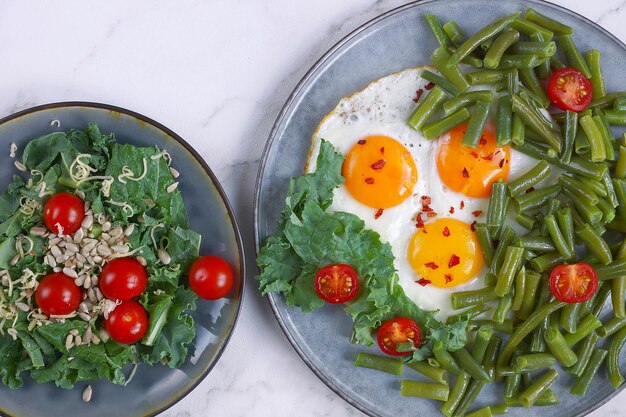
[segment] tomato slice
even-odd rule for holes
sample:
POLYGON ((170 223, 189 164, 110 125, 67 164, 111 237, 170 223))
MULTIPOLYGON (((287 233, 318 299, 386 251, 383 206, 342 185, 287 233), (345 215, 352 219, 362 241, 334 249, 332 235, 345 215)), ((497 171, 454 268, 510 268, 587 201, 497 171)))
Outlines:
POLYGON ((422 336, 420 328, 415 321, 407 318, 394 318, 383 323, 379 329, 377 335, 377 341, 380 348, 386 354, 394 356, 405 356, 412 353, 409 351, 398 351, 397 349, 399 344, 408 343, 412 342, 416 349, 419 347, 422 336))
POLYGON ((334 304, 344 303, 353 299, 357 295, 359 285, 357 273, 350 265, 344 264, 331 264, 320 269, 317 273, 315 279, 315 286, 318 296, 329 303, 334 304))
POLYGON ((578 303, 583 302, 591 298, 598 288, 598 279, 595 269, 590 265, 583 262, 569 265, 565 264, 559 265, 553 269, 550 275, 550 290, 558 300, 568 303, 578 303))
POLYGON ((589 79, 582 73, 572 68, 567 67, 559 70, 554 73, 550 79, 548 87, 548 92, 550 99, 559 109, 579 112, 585 109, 592 102, 592 85, 589 79))

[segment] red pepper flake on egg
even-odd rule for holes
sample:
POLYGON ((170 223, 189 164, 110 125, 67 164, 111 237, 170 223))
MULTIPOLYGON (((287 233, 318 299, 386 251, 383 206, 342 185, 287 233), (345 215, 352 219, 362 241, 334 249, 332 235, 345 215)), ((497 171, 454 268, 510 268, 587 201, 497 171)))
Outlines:
POLYGON ((427 90, 431 90, 435 85, 433 82, 429 82, 424 88, 427 90))
POLYGON ((460 209, 464 209, 465 205, 464 201, 462 200, 460 203, 460 209))
POLYGON ((431 211, 427 212, 427 216, 428 218, 432 218, 437 216, 437 213, 433 211, 432 212, 432 208, 431 211))
POLYGON ((374 170, 379 170, 383 168, 385 166, 386 162, 385 160, 381 159, 375 162, 376 163, 371 164, 371 168, 374 170))
POLYGON ((505 163, 508 163, 508 160, 502 159, 499 164, 499 167, 502 168, 504 167, 505 163))
POLYGON ((474 232, 475 232, 475 227, 477 223, 477 221, 473 221, 470 225, 471 231, 474 232))
POLYGON ((385 147, 381 147, 380 149, 380 153, 384 155, 385 149, 385 147))
POLYGON ((383 212, 383 210, 381 207, 380 210, 379 208, 375 214, 374 219, 377 219, 382 216, 383 212))
POLYGON ((425 286, 431 283, 431 281, 423 278, 420 279, 416 281, 415 282, 422 286, 425 286))
POLYGON ((451 274, 446 274, 444 275, 445 281, 446 285, 447 284, 453 281, 453 275, 451 274))
POLYGON ((460 257, 453 253, 448 263, 448 268, 451 268, 459 264, 460 262, 460 257))
POLYGON ((416 226, 418 229, 423 228, 424 228, 424 222, 422 218, 422 213, 418 213, 416 217, 416 226))
POLYGON ((473 211, 472 214, 475 217, 479 217, 482 213, 482 211, 480 210, 475 210, 477 211, 473 211))
POLYGON ((362 139, 357 142, 359 145, 364 145, 366 144, 366 140, 364 139, 362 139))
POLYGON ((449 212, 450 214, 454 214, 455 210, 454 207, 451 206, 449 212))
POLYGON ((438 269, 439 265, 434 262, 429 262, 425 263, 425 265, 426 267, 434 270, 438 269))
POLYGON ((481 136, 479 143, 481 145, 485 145, 487 144, 487 140, 483 137, 485 136, 481 136))
POLYGON ((464 167, 462 173, 463 178, 469 178, 470 176, 468 171, 467 168, 464 167))
POLYGON ((413 100, 416 104, 419 100, 423 92, 423 89, 418 89, 414 98, 413 99, 413 100))
POLYGON ((370 177, 366 177, 368 178, 365 178, 365 183, 370 185, 373 184, 374 184, 374 178, 370 177))
POLYGON ((450 236, 450 231, 448 227, 446 226, 445 226, 442 232, 443 236, 448 237, 450 236))

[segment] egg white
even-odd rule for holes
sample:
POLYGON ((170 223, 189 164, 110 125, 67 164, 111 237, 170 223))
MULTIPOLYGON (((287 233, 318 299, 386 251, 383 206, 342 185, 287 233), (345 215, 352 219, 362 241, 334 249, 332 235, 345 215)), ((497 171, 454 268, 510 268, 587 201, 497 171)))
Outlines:
MULTIPOLYGON (((328 141, 334 145, 337 151, 345 155, 359 139, 374 135, 384 135, 395 139, 404 145, 411 154, 417 167, 418 177, 412 196, 397 206, 386 209, 378 219, 373 218, 377 209, 366 206, 354 199, 343 185, 335 189, 333 202, 328 210, 352 213, 362 219, 368 228, 379 233, 382 241, 390 244, 395 258, 394 264, 399 276, 399 282, 408 297, 420 308, 428 310, 439 310, 438 316, 441 320, 454 313, 449 296, 453 292, 482 288, 487 270, 486 265, 474 279, 451 288, 440 288, 433 285, 421 286, 415 282, 420 278, 412 268, 407 257, 407 249, 412 236, 418 230, 415 226, 415 217, 422 209, 422 196, 430 196, 432 201, 430 206, 438 215, 433 219, 452 218, 468 223, 485 221, 489 198, 471 198, 451 190, 440 180, 436 164, 438 141, 428 140, 419 132, 409 127, 406 122, 416 105, 413 99, 418 89, 423 89, 428 82, 419 77, 426 67, 418 67, 389 75, 371 83, 364 89, 341 100, 335 109, 322 120, 312 138, 312 145, 307 164, 307 172, 314 172, 321 139, 328 141), (483 211, 480 217, 473 216, 474 211, 483 211), (454 213, 450 213, 450 207, 454 207, 454 213), (460 209, 462 201, 465 207, 460 209)), ((516 179, 535 165, 538 161, 512 149, 511 154, 509 180, 516 179)), ((546 180, 554 183, 554 178, 546 180)), ((423 216, 425 222, 431 220, 423 216)))

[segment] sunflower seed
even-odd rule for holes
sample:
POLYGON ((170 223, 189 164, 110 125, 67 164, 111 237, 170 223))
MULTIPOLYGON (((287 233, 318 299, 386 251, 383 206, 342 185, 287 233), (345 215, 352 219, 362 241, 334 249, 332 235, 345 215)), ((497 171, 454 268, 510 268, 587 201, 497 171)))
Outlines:
POLYGON ((120 238, 124 233, 124 229, 118 226, 114 227, 109 233, 113 238, 120 238))
POLYGON ((93 335, 91 327, 89 325, 83 335, 83 344, 88 344, 92 341, 92 337, 93 335))
POLYGON ((94 287, 98 285, 98 280, 99 280, 97 275, 92 275, 90 280, 91 282, 91 286, 94 287))
POLYGON ((46 315, 37 313, 33 313, 31 317, 34 319, 39 320, 46 320, 49 318, 46 315))
POLYGON ((170 167, 170 172, 174 179, 178 178, 180 174, 179 171, 172 167, 170 167))
POLYGON ((131 236, 134 231, 135 225, 132 223, 131 222, 124 230, 124 235, 128 237, 129 236, 131 236))
POLYGON ((76 335, 78 336, 75 336, 74 340, 76 345, 78 346, 82 344, 82 337, 80 335, 76 335))
POLYGON ((81 224, 82 227, 90 231, 93 225, 93 220, 94 220, 93 216, 86 216, 83 220, 81 224))
POLYGON ((103 262, 103 258, 101 256, 97 255, 96 256, 92 256, 94 257, 92 258, 95 263, 100 264, 103 262))
POLYGON ((87 259, 82 254, 78 253, 76 255, 76 259, 81 265, 86 263, 87 261, 87 259))
POLYGON ((161 262, 165 265, 169 265, 169 264, 171 261, 171 257, 165 250, 161 249, 159 249, 157 253, 158 253, 158 257, 161 262))
POLYGON ((46 260, 48 265, 53 268, 57 266, 57 263, 55 257, 51 254, 47 254, 46 256, 46 260))
POLYGON ((65 348, 69 350, 70 349, 74 346, 73 338, 74 338, 72 334, 68 334, 65 340, 65 348))
POLYGON ((73 238, 75 243, 80 243, 83 239, 85 235, 85 233, 83 228, 79 228, 75 233, 73 238))
POLYGON ((69 333, 73 336, 75 336, 79 335, 79 333, 78 329, 71 329, 69 333))
POLYGON ((66 250, 74 253, 78 253, 80 250, 79 246, 77 244, 73 243, 66 243, 66 250))
POLYGON ((61 272, 62 270, 63 269, 59 266, 53 268, 53 272, 61 272))
POLYGON ((86 276, 87 275, 81 275, 74 279, 75 286, 76 285, 80 287, 82 286, 85 280, 86 276))
POLYGON ((106 233, 102 233, 100 237, 100 242, 103 243, 111 239, 111 238, 110 234, 106 233))
POLYGON ((91 288, 87 291, 87 295, 90 301, 94 304, 98 301, 94 291, 93 288, 91 288))
POLYGON ((147 266, 147 261, 143 256, 139 256, 135 259, 143 266, 147 266))
POLYGON ((30 234, 34 236, 45 236, 47 233, 47 229, 43 228, 44 227, 35 226, 30 229, 30 234))
POLYGON ((62 256, 63 255, 62 252, 59 247, 55 245, 56 246, 51 246, 50 249, 51 254, 56 258, 58 258, 62 256))
POLYGON ((97 252, 104 257, 107 257, 111 255, 111 251, 109 247, 104 245, 99 245, 97 248, 97 252))
MULTIPOLYGON (((79 318, 85 321, 89 322, 91 320, 91 316, 88 314, 81 312, 79 312, 78 315, 79 318)), ((79 344, 77 341, 76 344, 79 344)), ((78 337, 80 337, 79 335, 78 337)))
POLYGON ((87 304, 85 302, 81 302, 78 307, 81 312, 85 313, 89 313, 89 310, 87 304))
POLYGON ((98 301, 102 300, 104 297, 99 287, 96 287, 95 289, 96 297, 98 301))
POLYGON ((96 334, 92 334, 91 338, 91 342, 96 345, 100 343, 100 340, 96 334))
POLYGON ((74 269, 68 268, 63 268, 63 273, 71 278, 75 278, 74 279, 78 278, 78 274, 77 273, 74 269))
POLYGON ((102 231, 104 232, 108 232, 111 228, 112 225, 111 224, 109 221, 105 221, 102 225, 102 231))
POLYGON ((27 171, 27 168, 22 162, 18 161, 14 161, 14 164, 17 169, 24 172, 27 171))
POLYGON ((83 287, 86 289, 90 289, 91 287, 91 279, 88 277, 86 277, 83 283, 83 287))
POLYGON ((35 320, 34 320, 30 322, 27 328, 29 331, 33 331, 38 324, 39 323, 35 320))
POLYGON ((29 306, 27 304, 20 302, 15 303, 15 305, 18 309, 24 312, 26 312, 30 310, 29 306))
POLYGON ((125 245, 116 245, 111 247, 112 250, 119 253, 128 253, 129 251, 129 247, 125 245))
POLYGON ((90 201, 86 201, 84 204, 84 209, 86 214, 91 212, 90 207, 91 209, 91 203, 90 201))
POLYGON ((88 402, 91 400, 93 392, 91 385, 88 385, 85 389, 82 394, 82 399, 84 402, 88 402))
POLYGON ((172 193, 177 188, 179 184, 178 182, 174 182, 166 188, 166 192, 168 193, 172 193))
POLYGON ((90 253, 90 251, 94 249, 96 245, 95 243, 91 242, 84 245, 81 250, 81 254, 85 257, 88 257, 90 253))

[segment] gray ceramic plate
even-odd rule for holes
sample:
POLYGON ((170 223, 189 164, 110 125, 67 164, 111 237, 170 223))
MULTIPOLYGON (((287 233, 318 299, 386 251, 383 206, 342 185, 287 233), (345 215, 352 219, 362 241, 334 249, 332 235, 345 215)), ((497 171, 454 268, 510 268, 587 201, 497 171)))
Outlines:
MULTIPOLYGON (((342 97, 362 88, 372 81, 395 71, 428 63, 430 54, 435 47, 433 37, 421 18, 424 13, 437 14, 442 21, 455 20, 469 33, 477 30, 496 17, 531 7, 575 28, 574 40, 582 50, 596 48, 602 51, 602 64, 608 90, 619 91, 624 90, 623 77, 626 48, 619 40, 592 22, 566 9, 542 1, 484 0, 435 0, 411 3, 391 11, 367 23, 342 40, 320 59, 297 86, 279 116, 268 141, 258 179, 255 213, 256 221, 257 245, 275 230, 286 192, 289 178, 302 172, 314 129, 323 116, 333 109, 342 97)), ((277 319, 291 343, 310 368, 335 392, 357 408, 370 415, 393 416, 440 415, 437 402, 404 398, 399 395, 400 378, 386 374, 352 366, 351 362, 362 347, 350 345, 351 320, 339 308, 327 307, 312 314, 304 314, 285 305, 283 296, 272 294, 269 299, 277 319)), ((549 409, 550 416, 565 416, 584 415, 607 401, 616 393, 609 384, 604 371, 600 373, 584 398, 570 396, 567 392, 572 380, 563 373, 555 388, 562 404, 549 409)), ((501 402, 501 390, 490 387, 481 394, 478 404, 501 402)), ((537 416, 546 414, 547 409, 536 408, 531 410, 511 409, 509 415, 537 416)), ((626 359, 622 359, 622 369, 626 369, 626 359)))
POLYGON ((173 165, 181 172, 180 187, 190 219, 191 227, 203 235, 201 253, 223 256, 234 268, 236 279, 235 287, 227 299, 212 302, 199 300, 195 314, 197 337, 190 347, 188 359, 180 369, 171 369, 162 365, 154 366, 140 365, 133 380, 127 387, 121 387, 104 380, 93 382, 93 396, 90 404, 81 401, 82 390, 87 384, 78 384, 74 390, 68 391, 57 388, 52 384, 38 384, 26 377, 23 389, 12 391, 4 387, 0 388, 0 413, 6 416, 33 417, 70 417, 153 416, 176 403, 198 385, 214 366, 226 346, 236 322, 243 296, 244 256, 238 228, 225 194, 211 170, 190 145, 172 131, 152 120, 133 112, 116 107, 92 103, 58 103, 28 109, 0 120, 0 184, 7 184, 16 171, 9 156, 9 144, 14 141, 19 147, 18 158, 29 139, 55 131, 72 129, 83 129, 90 122, 96 122, 103 132, 114 132, 119 142, 143 146, 155 145, 167 150, 173 156, 173 165), (60 128, 50 124, 53 120, 60 121, 60 128))

